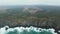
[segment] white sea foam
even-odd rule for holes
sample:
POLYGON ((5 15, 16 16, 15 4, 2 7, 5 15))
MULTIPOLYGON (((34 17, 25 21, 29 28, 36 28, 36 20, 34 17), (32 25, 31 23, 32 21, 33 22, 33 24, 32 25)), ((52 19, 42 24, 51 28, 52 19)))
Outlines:
POLYGON ((9 28, 8 26, 4 26, 6 27, 0 28, 0 34, 36 34, 34 33, 39 34, 58 34, 53 31, 56 31, 52 28, 53 29, 45 29, 34 27, 30 26, 32 27, 21 27, 9 28), (7 30, 5 29, 8 28, 7 30))

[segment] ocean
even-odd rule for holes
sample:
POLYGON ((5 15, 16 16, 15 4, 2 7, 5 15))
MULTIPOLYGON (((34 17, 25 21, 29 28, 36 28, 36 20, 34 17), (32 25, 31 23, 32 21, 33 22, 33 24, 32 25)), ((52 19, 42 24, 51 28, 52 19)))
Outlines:
POLYGON ((54 31, 56 30, 52 28, 46 29, 39 28, 31 26, 29 27, 19 27, 9 28, 9 26, 5 26, 5 27, 0 28, 0 34, 58 34, 54 31))

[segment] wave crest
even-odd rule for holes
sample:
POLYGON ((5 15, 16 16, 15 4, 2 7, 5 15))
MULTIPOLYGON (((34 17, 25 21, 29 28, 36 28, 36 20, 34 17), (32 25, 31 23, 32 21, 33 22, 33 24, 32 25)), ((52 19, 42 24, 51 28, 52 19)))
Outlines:
POLYGON ((6 27, 0 28, 0 34, 58 34, 54 32, 56 31, 52 28, 50 29, 44 29, 31 26, 32 27, 21 27, 9 28, 9 26, 4 26, 6 27))

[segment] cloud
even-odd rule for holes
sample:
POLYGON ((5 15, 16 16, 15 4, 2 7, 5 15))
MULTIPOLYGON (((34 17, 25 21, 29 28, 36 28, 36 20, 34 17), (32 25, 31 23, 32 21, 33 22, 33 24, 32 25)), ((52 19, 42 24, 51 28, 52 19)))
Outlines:
POLYGON ((33 5, 37 4, 41 4, 50 5, 60 5, 60 0, 0 0, 0 5, 32 5, 35 4, 33 5))

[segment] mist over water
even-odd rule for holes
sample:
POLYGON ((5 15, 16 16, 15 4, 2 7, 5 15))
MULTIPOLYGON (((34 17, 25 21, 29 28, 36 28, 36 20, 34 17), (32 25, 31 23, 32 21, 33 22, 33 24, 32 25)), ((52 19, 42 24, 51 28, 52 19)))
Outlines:
POLYGON ((58 34, 54 32, 55 30, 53 28, 49 29, 45 29, 34 27, 30 26, 32 27, 21 27, 9 28, 8 26, 4 26, 6 27, 0 28, 0 34, 58 34))

